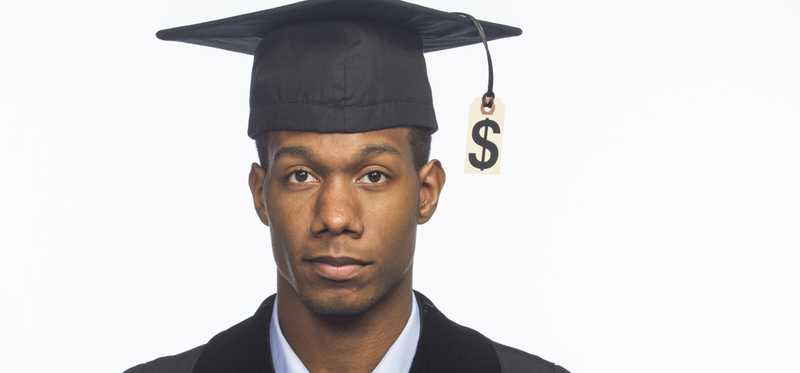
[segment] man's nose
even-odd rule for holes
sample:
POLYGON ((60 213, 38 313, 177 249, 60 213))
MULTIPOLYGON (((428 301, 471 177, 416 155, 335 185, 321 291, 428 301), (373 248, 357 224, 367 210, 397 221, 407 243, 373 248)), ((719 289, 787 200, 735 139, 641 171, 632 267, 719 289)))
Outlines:
POLYGON ((363 226, 360 216, 360 205, 357 199, 357 192, 353 183, 343 177, 340 178, 330 178, 324 182, 317 196, 315 216, 310 227, 314 236, 347 234, 357 238, 363 233, 363 226))

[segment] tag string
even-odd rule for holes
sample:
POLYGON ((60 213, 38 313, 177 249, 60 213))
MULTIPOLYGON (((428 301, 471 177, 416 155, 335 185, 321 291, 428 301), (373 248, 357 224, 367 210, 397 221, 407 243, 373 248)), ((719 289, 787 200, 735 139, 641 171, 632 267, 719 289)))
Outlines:
POLYGON ((483 107, 492 109, 495 95, 493 91, 493 68, 492 61, 485 33, 481 23, 469 14, 457 12, 453 13, 464 17, 471 21, 475 26, 484 46, 486 53, 488 65, 488 85, 486 93, 483 95, 482 106, 483 107))

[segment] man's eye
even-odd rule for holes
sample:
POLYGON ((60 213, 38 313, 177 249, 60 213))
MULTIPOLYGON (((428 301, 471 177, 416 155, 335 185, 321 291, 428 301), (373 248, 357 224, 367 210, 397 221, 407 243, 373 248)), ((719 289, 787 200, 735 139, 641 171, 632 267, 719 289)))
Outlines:
POLYGON ((357 181, 364 182, 374 184, 384 182, 388 179, 387 175, 382 172, 378 171, 371 171, 363 176, 357 181))
POLYGON ((297 170, 292 172, 289 176, 289 182, 294 183, 304 183, 313 182, 317 180, 308 172, 304 170, 297 170))

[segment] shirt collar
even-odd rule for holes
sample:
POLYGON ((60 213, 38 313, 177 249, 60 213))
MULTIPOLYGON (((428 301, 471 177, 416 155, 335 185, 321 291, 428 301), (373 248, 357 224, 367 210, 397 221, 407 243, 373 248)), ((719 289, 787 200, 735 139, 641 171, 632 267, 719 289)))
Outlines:
MULTIPOLYGON (((411 296, 412 300, 411 313, 402 332, 390 347, 372 373, 409 372, 416 351, 420 333, 420 317, 416 298, 412 291, 411 296)), ((274 369, 276 373, 308 373, 308 370, 294 352, 282 333, 278 320, 278 299, 276 294, 269 329, 270 340, 270 350, 274 369)))

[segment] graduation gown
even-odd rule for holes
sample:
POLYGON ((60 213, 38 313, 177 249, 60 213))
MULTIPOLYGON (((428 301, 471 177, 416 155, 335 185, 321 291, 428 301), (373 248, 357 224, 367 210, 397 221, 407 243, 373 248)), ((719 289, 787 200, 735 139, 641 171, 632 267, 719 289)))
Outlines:
MULTIPOLYGON (((458 324, 445 317, 426 296, 414 289, 420 312, 420 335, 415 355, 409 373, 434 373, 447 372, 470 373, 569 373, 566 369, 529 353, 495 342, 472 329, 458 324)), ((275 293, 263 301, 253 316, 216 335, 207 343, 176 355, 163 357, 128 369, 123 373, 274 373, 270 350, 269 329, 275 293)))

